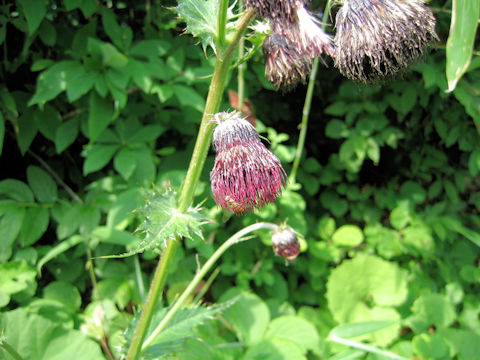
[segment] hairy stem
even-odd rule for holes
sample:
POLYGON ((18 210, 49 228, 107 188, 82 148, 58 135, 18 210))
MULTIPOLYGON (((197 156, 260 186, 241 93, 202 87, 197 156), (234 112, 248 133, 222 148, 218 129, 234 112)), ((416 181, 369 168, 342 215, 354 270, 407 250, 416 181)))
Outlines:
MULTIPOLYGON (((310 111, 313 94, 315 83, 316 75, 318 70, 319 62, 319 58, 315 58, 312 67, 307 88, 304 105, 302 113, 302 118, 300 126, 300 131, 294 162, 290 174, 289 179, 289 183, 294 184, 296 180, 296 176, 301 159, 305 142, 307 130, 310 111)), ((332 0, 328 0, 325 9, 322 20, 322 29, 325 30, 329 15, 331 6, 332 0)))
MULTIPOLYGON (((191 204, 193 200, 195 189, 203 169, 210 145, 210 141, 213 130, 213 125, 210 121, 211 116, 219 110, 228 71, 232 56, 237 45, 254 14, 252 10, 244 13, 240 21, 232 41, 226 49, 218 49, 219 53, 215 66, 198 135, 185 180, 183 184, 178 203, 178 211, 185 212, 191 204)), ((136 360, 141 350, 144 339, 160 295, 162 293, 170 265, 181 239, 170 239, 166 241, 166 246, 158 263, 143 310, 127 355, 127 360, 136 360)), ((229 1, 222 0, 222 4, 229 1)))
POLYGON ((246 239, 244 236, 251 232, 261 229, 277 230, 278 226, 271 223, 257 223, 244 228, 239 231, 222 244, 207 261, 201 269, 200 269, 176 302, 152 333, 146 340, 143 347, 144 348, 148 347, 161 332, 179 309, 180 309, 191 294, 206 274, 213 266, 215 263, 223 254, 227 250, 236 243, 250 239, 250 237, 246 239))
POLYGON ((18 360, 23 360, 23 359, 14 348, 5 341, 2 339, 0 339, 0 350, 3 348, 13 359, 18 360))
MULTIPOLYGON (((238 96, 238 101, 237 110, 242 111, 244 101, 245 91, 245 86, 244 75, 245 71, 246 63, 242 61, 245 51, 244 46, 245 39, 242 37, 240 40, 238 48, 238 62, 239 60, 237 80, 238 86, 237 92, 238 96)), ((244 4, 243 0, 239 0, 239 10, 242 11, 244 10, 244 4)))

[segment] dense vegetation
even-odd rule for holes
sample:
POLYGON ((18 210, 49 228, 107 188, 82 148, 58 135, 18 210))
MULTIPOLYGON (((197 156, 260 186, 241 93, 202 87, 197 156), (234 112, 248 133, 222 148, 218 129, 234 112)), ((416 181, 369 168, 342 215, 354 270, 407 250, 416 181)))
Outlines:
MULTIPOLYGON (((214 0, 178 1, 18 0, 2 3, 0 17, 0 156, 0 354, 8 359, 115 359, 126 355, 159 258, 167 239, 177 243, 161 300, 155 308, 147 339, 199 270, 220 245, 242 228, 261 222, 286 223, 299 234, 301 252, 293 265, 272 253, 271 233, 264 229, 253 232, 255 236, 228 249, 207 273, 159 335, 151 339, 143 358, 214 359, 475 359, 480 353, 480 179, 480 58, 477 50, 469 63, 468 43, 446 43, 454 30, 450 26, 453 5, 461 39, 475 38, 480 0, 430 0, 437 22, 438 43, 419 62, 394 79, 367 86, 342 77, 327 57, 317 74, 301 163, 276 202, 245 216, 230 216, 212 200, 209 178, 215 156, 211 150, 196 187, 193 205, 177 213, 176 203, 188 169, 215 64, 214 39, 209 32, 184 34, 216 23, 218 10, 212 12, 214 0), (466 65, 461 73, 451 75, 455 64, 466 65), (172 227, 164 218, 179 220, 172 227), (114 258, 107 257, 126 253, 133 256, 114 258)), ((276 91, 265 78, 263 53, 258 50, 266 34, 257 18, 247 32, 244 55, 235 52, 219 110, 226 111, 237 107, 238 97, 230 89, 245 97, 246 110, 255 113, 257 128, 290 176, 296 154, 306 90, 302 84, 289 92, 276 91), (247 55, 248 61, 239 66, 237 60, 247 55)), ((226 39, 230 40, 236 27, 230 25, 241 3, 229 9, 226 39)), ((325 8, 325 1, 313 1, 310 8, 319 12, 325 8)), ((331 20, 339 9, 333 5, 331 20)))

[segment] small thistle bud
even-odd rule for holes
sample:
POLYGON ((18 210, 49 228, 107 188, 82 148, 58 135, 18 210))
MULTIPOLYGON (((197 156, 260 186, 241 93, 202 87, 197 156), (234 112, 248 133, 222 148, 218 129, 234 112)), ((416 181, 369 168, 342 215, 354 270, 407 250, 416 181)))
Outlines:
POLYGON ((351 79, 368 82, 391 76, 406 68, 422 55, 426 47, 432 42, 439 39, 435 32, 435 19, 431 10, 425 5, 423 0, 346 0, 336 16, 335 57, 335 65, 343 75, 351 79))
POLYGON ((279 159, 269 150, 262 143, 255 128, 237 112, 216 114, 213 119, 218 123, 213 136, 213 143, 216 151, 216 155, 214 167, 210 174, 211 188, 215 202, 220 206, 237 214, 243 214, 256 208, 260 208, 274 201, 281 193, 281 189, 285 184, 286 175, 279 159))
POLYGON ((280 228, 274 232, 272 236, 272 242, 274 253, 285 258, 288 263, 293 262, 298 255, 300 251, 300 246, 296 234, 294 230, 290 228, 280 228))

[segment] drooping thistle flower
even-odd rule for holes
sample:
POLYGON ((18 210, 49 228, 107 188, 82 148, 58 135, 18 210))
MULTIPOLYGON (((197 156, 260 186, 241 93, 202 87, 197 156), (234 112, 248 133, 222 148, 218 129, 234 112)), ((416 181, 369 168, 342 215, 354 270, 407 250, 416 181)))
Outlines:
POLYGON ((303 2, 297 1, 293 9, 293 20, 291 21, 287 18, 276 17, 270 20, 272 30, 272 34, 267 37, 263 45, 263 50, 266 64, 265 73, 267 78, 276 88, 289 89, 295 86, 300 82, 305 82, 306 78, 310 73, 314 57, 319 57, 324 53, 330 56, 334 56, 333 39, 320 28, 318 20, 313 17, 304 6, 303 2))
POLYGON ((286 175, 279 159, 263 145, 254 126, 236 112, 230 113, 223 112, 214 115, 213 120, 218 124, 213 135, 213 145, 216 151, 215 163, 210 175, 212 193, 215 201, 218 205, 237 214, 243 214, 256 208, 260 208, 269 203, 273 202, 281 193, 281 189, 285 184, 286 175))
POLYGON ((254 9, 256 13, 260 18, 265 19, 273 19, 277 18, 286 19, 289 21, 293 21, 294 17, 294 10, 295 6, 299 3, 304 4, 304 0, 245 0, 245 7, 254 9))
POLYGON ((288 227, 279 227, 272 235, 272 241, 273 249, 275 254, 284 257, 286 260, 287 264, 293 262, 298 255, 300 251, 300 247, 298 239, 296 234, 294 230, 288 227))
POLYGON ((435 19, 431 10, 425 5, 423 0, 344 0, 344 4, 337 13, 336 20, 335 51, 335 65, 343 75, 351 79, 358 80, 366 83, 391 76, 404 69, 414 62, 424 51, 429 44, 438 38, 435 32, 435 19))

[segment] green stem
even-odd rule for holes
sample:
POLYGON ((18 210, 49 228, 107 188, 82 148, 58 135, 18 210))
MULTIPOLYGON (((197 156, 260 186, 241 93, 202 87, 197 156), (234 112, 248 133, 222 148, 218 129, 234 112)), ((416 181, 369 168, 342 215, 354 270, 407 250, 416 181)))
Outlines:
POLYGON ((226 30, 227 14, 229 1, 227 0, 221 0, 220 3, 219 9, 218 24, 217 23, 218 35, 217 44, 219 48, 223 50, 223 49, 225 45, 225 34, 226 30))
MULTIPOLYGON (((195 189, 201 174, 208 152, 210 145, 210 140, 213 130, 213 125, 210 120, 211 116, 218 111, 222 98, 225 82, 228 72, 232 56, 237 45, 254 14, 253 9, 245 12, 240 21, 231 43, 223 53, 217 59, 214 70, 199 131, 185 180, 180 195, 178 205, 178 211, 183 212, 187 210, 193 200, 195 189)), ((169 238, 166 243, 166 246, 158 263, 142 313, 130 346, 127 356, 127 360, 136 360, 141 350, 142 345, 159 297, 162 292, 168 273, 169 267, 181 239, 175 239, 169 238)), ((229 1, 222 0, 222 3, 229 1)))
MULTIPOLYGON (((238 98, 237 110, 242 111, 244 101, 245 85, 244 77, 246 62, 242 62, 244 55, 244 46, 245 40, 243 36, 239 42, 238 51, 238 62, 239 60, 237 80, 238 86, 237 92, 238 98)), ((243 0, 239 0, 239 11, 244 11, 244 4, 243 0)))
POLYGON ((278 226, 271 223, 257 223, 244 228, 239 231, 222 244, 207 261, 201 269, 197 273, 188 286, 181 295, 173 306, 168 312, 149 337, 145 341, 142 349, 148 347, 161 332, 179 309, 180 309, 191 294, 206 274, 213 266, 215 263, 223 254, 227 250, 233 245, 246 240, 244 236, 251 232, 261 229, 277 230, 278 226))
MULTIPOLYGON (((315 83, 316 75, 318 70, 319 62, 319 58, 315 58, 313 63, 306 94, 305 99, 304 105, 302 113, 302 118, 300 126, 300 132, 294 161, 291 172, 290 171, 289 182, 290 184, 294 184, 296 180, 296 176, 301 159, 305 142, 311 105, 315 83)), ((322 30, 325 30, 329 15, 331 6, 332 0, 328 0, 325 9, 322 20, 322 30)))
POLYGON ((13 359, 18 360, 23 360, 23 359, 19 353, 10 345, 5 341, 2 339, 0 339, 0 349, 3 348, 6 352, 10 354, 13 359))

